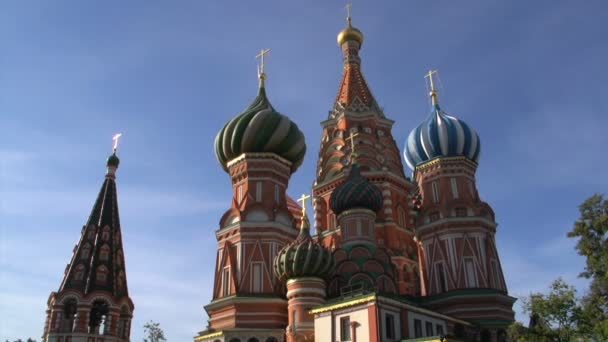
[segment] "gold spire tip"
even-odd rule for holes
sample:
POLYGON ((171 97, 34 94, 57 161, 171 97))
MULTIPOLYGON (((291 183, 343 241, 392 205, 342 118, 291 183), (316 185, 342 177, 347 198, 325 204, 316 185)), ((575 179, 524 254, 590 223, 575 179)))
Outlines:
POLYGON ((352 3, 347 3, 345 7, 347 12, 347 22, 349 26, 351 26, 351 22, 352 18, 351 17, 352 3))

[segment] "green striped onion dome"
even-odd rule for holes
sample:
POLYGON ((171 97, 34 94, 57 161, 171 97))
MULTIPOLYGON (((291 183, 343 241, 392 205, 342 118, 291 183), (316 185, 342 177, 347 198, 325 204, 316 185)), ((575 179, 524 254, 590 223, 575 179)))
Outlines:
POLYGON ((376 212, 382 208, 383 202, 383 197, 381 192, 378 187, 368 181, 361 175, 358 163, 353 163, 348 178, 339 186, 335 188, 330 197, 330 207, 337 216, 344 211, 356 208, 365 208, 376 212))
POLYGON ((311 239, 308 219, 304 218, 303 226, 298 237, 291 243, 280 250, 274 260, 274 271, 277 277, 282 281, 303 277, 311 277, 326 278, 333 268, 334 264, 334 260, 330 251, 311 239))
POLYGON ((260 87, 259 92, 253 103, 241 113, 228 122, 215 137, 215 151, 218 161, 227 172, 227 162, 239 156, 243 153, 274 153, 292 162, 291 173, 295 172, 302 162, 306 151, 304 136, 296 124, 287 117, 275 111, 268 99, 264 87, 260 87))

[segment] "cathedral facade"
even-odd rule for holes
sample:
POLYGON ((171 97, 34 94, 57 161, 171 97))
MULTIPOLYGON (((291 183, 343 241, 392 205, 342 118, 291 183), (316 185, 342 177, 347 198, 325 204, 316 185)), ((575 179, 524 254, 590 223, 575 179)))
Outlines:
POLYGON ((306 148, 304 136, 296 124, 273 107, 267 97, 262 63, 258 95, 248 108, 225 124, 215 139, 215 152, 220 165, 232 178, 233 198, 230 207, 222 217, 216 235, 218 243, 212 301, 205 307, 209 317, 208 326, 195 337, 195 342, 400 341, 412 339, 431 340, 500 341, 506 340, 506 327, 515 319, 512 307, 515 299, 508 294, 495 242, 496 224, 492 208, 479 198, 475 178, 480 152, 480 140, 476 132, 463 121, 447 114, 439 105, 433 71, 429 71, 431 110, 426 119, 411 131, 401 152, 391 133, 393 121, 383 113, 363 76, 360 52, 364 38, 362 32, 353 26, 349 16, 347 27, 338 34, 338 42, 343 54, 343 74, 336 99, 326 119, 321 122, 323 129, 312 196, 303 195, 299 204, 286 194, 289 178, 302 162, 306 148), (306 201, 311 196, 315 233, 311 235, 311 228, 306 211, 306 201), (401 154, 413 173, 412 178, 405 176, 401 154))
MULTIPOLYGON (((431 107, 429 115, 411 131, 401 151, 392 135, 393 121, 383 113, 363 75, 360 53, 364 40, 363 33, 352 25, 349 16, 347 27, 338 34, 338 43, 343 55, 343 73, 336 99, 324 120, 312 193, 295 200, 287 194, 290 178, 302 163, 307 149, 304 135, 294 122, 271 106, 266 90, 263 60, 259 73, 260 83, 257 96, 245 110, 226 123, 216 136, 214 149, 220 165, 230 176, 233 195, 215 233, 218 240, 212 300, 204 307, 209 317, 208 325, 194 337, 194 342, 415 341, 506 341, 506 327, 514 321, 513 297, 509 297, 495 241, 496 225, 493 209, 478 196, 476 174, 480 153, 480 140, 473 127, 445 112, 439 104, 433 71, 429 72, 431 107), (309 198, 314 219, 310 223, 306 209, 309 198), (413 173, 411 178, 406 176, 401 156, 413 173)), ((105 179, 92 211, 83 229, 58 290, 50 294, 43 338, 45 342, 129 342, 134 305, 129 296, 116 193, 116 173, 119 163, 116 150, 108 159, 105 179)))

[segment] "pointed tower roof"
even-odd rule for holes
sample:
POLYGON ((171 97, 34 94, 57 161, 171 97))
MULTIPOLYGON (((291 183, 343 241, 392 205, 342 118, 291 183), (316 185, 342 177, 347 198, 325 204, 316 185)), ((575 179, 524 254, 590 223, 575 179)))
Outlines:
POLYGON ((86 294, 96 291, 110 292, 115 297, 120 298, 128 295, 124 254, 122 243, 115 176, 120 161, 116 154, 116 147, 107 160, 107 172, 105 178, 86 224, 83 228, 77 245, 60 287, 58 291, 73 290, 86 294))
POLYGON ((335 103, 333 114, 337 111, 348 110, 352 112, 366 112, 372 110, 382 117, 384 116, 370 90, 361 70, 361 60, 359 56, 359 51, 363 42, 363 33, 352 25, 352 20, 349 13, 347 20, 347 27, 338 34, 338 43, 343 52, 344 58, 344 62, 343 73, 335 103))

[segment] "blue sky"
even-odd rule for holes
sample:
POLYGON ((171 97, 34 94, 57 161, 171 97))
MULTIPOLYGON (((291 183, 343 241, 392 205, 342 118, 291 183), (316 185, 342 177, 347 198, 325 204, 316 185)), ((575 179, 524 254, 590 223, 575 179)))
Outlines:
MULTIPOLYGON (((344 25, 344 1, 118 1, 90 2, 58 1, 6 1, 0 4, 0 214, 0 340, 33 337, 39 340, 43 329, 48 294, 58 288, 73 247, 101 185, 113 133, 122 132, 118 178, 120 206, 130 292, 136 306, 131 339, 141 341, 144 321, 158 320, 170 341, 187 341, 207 324, 203 307, 210 299, 218 219, 230 204, 231 190, 229 178, 215 161, 212 139, 224 123, 253 101, 257 87, 255 54, 262 48, 273 48, 267 60, 268 94, 275 108, 293 119, 305 133, 308 149, 304 164, 291 179, 289 193, 294 197, 309 190, 313 181, 321 131, 320 122, 325 119, 335 97, 341 74, 341 54, 334 37, 344 25)), ((393 134, 400 147, 410 130, 426 117, 429 107, 423 76, 429 68, 441 70, 440 102, 446 111, 468 122, 481 136, 482 154, 477 175, 480 194, 494 208, 499 225, 497 241, 510 292, 517 297, 545 289, 552 279, 561 276, 583 290, 587 282, 576 278, 585 261, 574 252, 574 242, 564 236, 578 216, 577 205, 595 192, 607 193, 608 106, 603 97, 608 79, 608 27, 600 14, 608 11, 605 1, 354 1, 352 22, 366 34, 362 52, 364 73, 377 100, 394 123, 393 134)))

